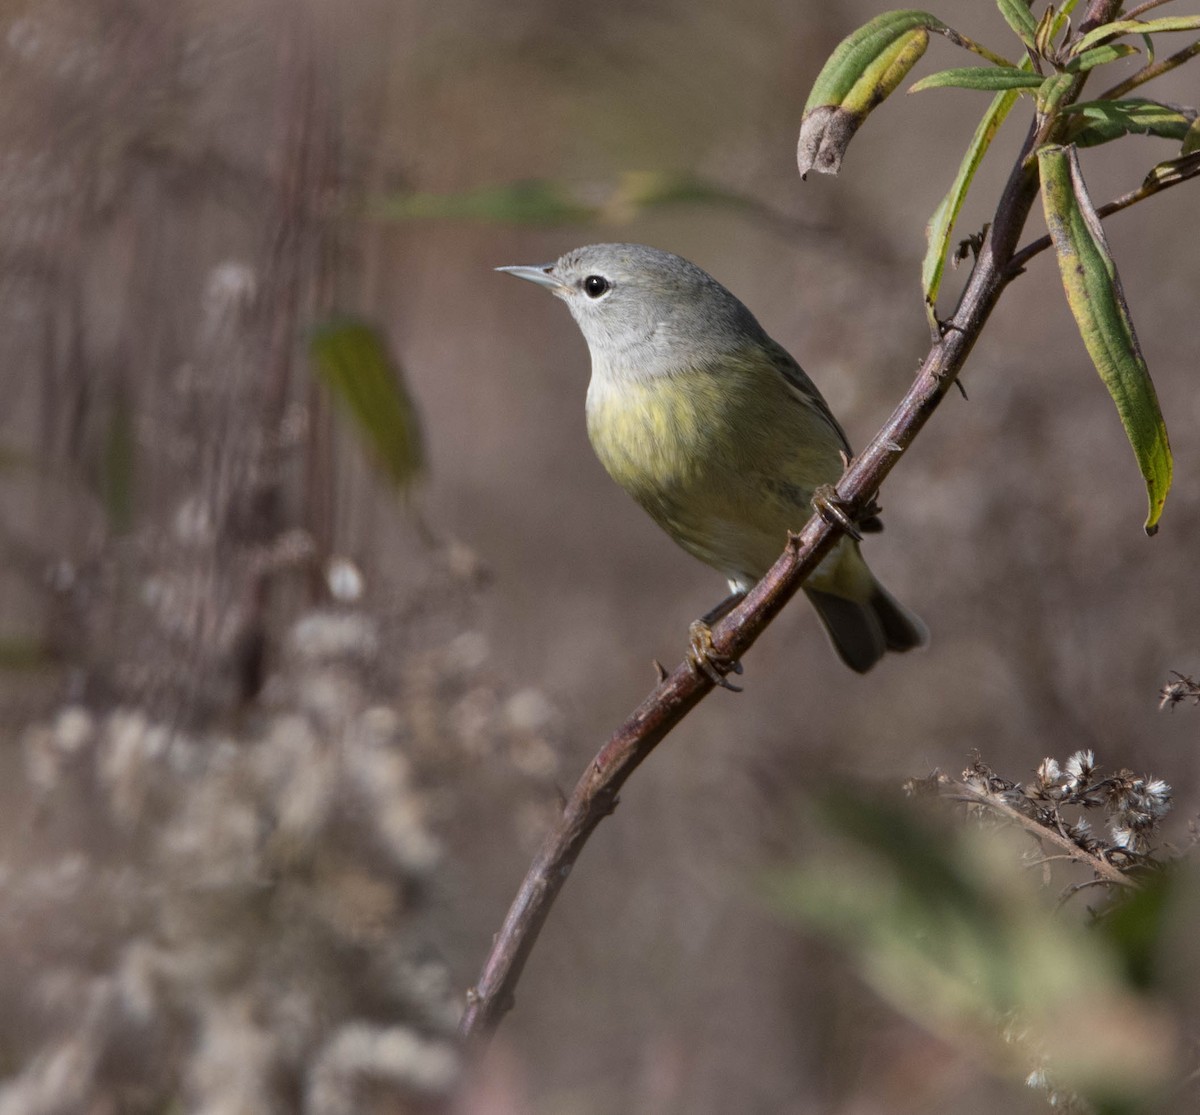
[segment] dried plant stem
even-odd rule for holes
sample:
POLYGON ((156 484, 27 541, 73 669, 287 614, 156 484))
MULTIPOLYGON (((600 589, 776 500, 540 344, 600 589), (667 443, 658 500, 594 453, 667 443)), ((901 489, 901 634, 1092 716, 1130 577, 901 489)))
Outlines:
POLYGON ((949 799, 986 808, 1013 824, 1023 828, 1040 840, 1060 849, 1061 855, 1046 857, 1036 862, 1040 864, 1053 859, 1066 858, 1086 867, 1098 876, 1093 882, 1126 887, 1136 887, 1136 882, 1102 857, 1081 848, 1066 836, 1047 827, 996 795, 981 792, 959 782, 952 782, 949 786, 938 788, 941 795, 949 799))
MULTIPOLYGON (((684 661, 662 680, 595 756, 573 790, 556 825, 546 835, 497 934, 478 981, 470 991, 459 1031, 465 1042, 483 1043, 513 1004, 515 987, 553 904, 591 832, 616 806, 621 786, 661 740, 714 688, 713 682, 684 661)), ((865 449, 849 465, 836 489, 837 499, 852 519, 868 505, 884 480, 952 386, 1007 284, 1021 272, 1011 265, 1016 244, 1037 195, 1036 165, 1025 167, 1036 133, 1031 129, 1002 194, 986 240, 955 311, 931 347, 904 399, 865 449)), ((736 608, 713 628, 714 651, 732 661, 741 659, 838 539, 840 529, 816 514, 791 538, 782 556, 736 608)), ((1121 0, 1091 0, 1085 24, 1105 22, 1119 9, 1121 0)))

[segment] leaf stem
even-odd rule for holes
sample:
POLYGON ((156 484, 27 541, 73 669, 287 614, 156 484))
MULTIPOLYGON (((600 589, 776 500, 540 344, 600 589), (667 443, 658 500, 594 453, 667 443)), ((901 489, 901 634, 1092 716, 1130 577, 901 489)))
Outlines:
POLYGON ((1015 64, 957 31, 952 28, 936 29, 956 45, 976 54, 998 66, 1008 68, 1015 68, 1015 64))

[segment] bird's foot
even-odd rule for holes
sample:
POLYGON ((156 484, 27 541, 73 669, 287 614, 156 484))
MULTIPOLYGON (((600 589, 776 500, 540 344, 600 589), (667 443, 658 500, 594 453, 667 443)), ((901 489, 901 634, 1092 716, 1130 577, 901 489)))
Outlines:
POLYGON ((689 626, 689 649, 687 655, 687 661, 697 673, 707 678, 715 685, 734 692, 741 692, 742 688, 729 681, 726 675, 730 673, 741 675, 743 670, 740 662, 716 650, 713 640, 711 627, 703 620, 696 620, 689 626))
POLYGON ((847 505, 838 495, 833 485, 823 484, 816 488, 812 497, 812 507, 827 523, 840 529, 856 541, 862 541, 862 531, 847 511, 847 505))

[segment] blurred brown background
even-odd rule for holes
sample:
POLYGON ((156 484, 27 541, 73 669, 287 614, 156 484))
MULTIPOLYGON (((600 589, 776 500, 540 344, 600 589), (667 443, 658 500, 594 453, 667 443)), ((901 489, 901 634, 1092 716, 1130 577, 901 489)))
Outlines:
MULTIPOLYGON (((452 991, 471 983, 556 797, 653 682, 652 659, 678 660, 688 623, 723 595, 720 579, 677 549, 601 472, 584 435, 587 349, 563 307, 491 268, 548 261, 580 243, 616 239, 649 242, 693 259, 737 293, 818 382, 856 445, 866 441, 902 394, 928 343, 918 277, 924 227, 984 106, 983 94, 898 96, 864 126, 838 179, 798 181, 792 153, 807 88, 836 41, 879 9, 867 0, 718 3, 387 2, 33 0, 6 4, 0 19, 3 379, 0 628, 11 662, 4 676, 8 863, 17 871, 39 839, 21 807, 29 728, 77 700, 96 714, 131 706, 196 733, 238 733, 288 677, 283 632, 314 601, 312 569, 331 552, 353 558, 367 580, 359 612, 381 619, 383 641, 363 689, 398 704, 431 647, 449 647, 487 677, 433 703, 458 753, 415 757, 428 827, 443 853, 406 927, 444 962, 452 991), (305 333, 334 311, 352 312, 382 327, 420 411, 429 462, 419 501, 434 546, 308 377, 305 333), (634 209, 626 219, 568 225, 387 215, 385 202, 544 178, 600 203, 629 170, 698 176, 775 214, 702 203, 634 209), (504 753, 470 745, 472 715, 527 740, 504 753)), ((802 794, 835 772, 891 783, 938 765, 957 770, 973 748, 1011 778, 1086 746, 1106 765, 1152 771, 1175 786, 1180 832, 1197 802, 1196 717, 1156 709, 1169 670, 1200 673, 1195 309, 1200 282, 1194 191, 1186 186, 1112 220, 1109 235, 1173 439, 1177 479, 1157 538, 1143 537, 1144 493, 1129 447, 1070 321, 1051 258, 1041 256, 1006 295, 963 377, 969 401, 952 394, 883 491, 887 532, 868 543, 872 567, 931 627, 932 646, 857 678, 838 664, 806 607, 793 606, 747 658, 744 695, 716 694, 645 764, 583 856, 528 968, 478 1110, 565 1112, 921 1112, 1038 1110, 1028 1099, 901 1021, 763 907, 754 883, 764 861, 800 843, 802 794)), ((1166 150, 1141 139, 1084 159, 1097 200, 1130 189, 1166 150)), ((1028 115, 1021 105, 978 179, 960 227, 965 236, 986 218, 1028 115)), ((935 12, 983 41, 1006 43, 993 7, 949 1, 935 12)), ((1156 93, 1194 103, 1197 85, 1187 72, 1156 93)), ((925 66, 960 64, 946 43, 933 42, 925 66)), ((27 1056, 13 1036, 7 1066, 27 1056)))

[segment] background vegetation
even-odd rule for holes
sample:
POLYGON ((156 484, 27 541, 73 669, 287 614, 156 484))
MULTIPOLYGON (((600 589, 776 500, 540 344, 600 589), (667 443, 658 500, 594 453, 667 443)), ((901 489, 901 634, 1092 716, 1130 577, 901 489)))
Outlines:
MULTIPOLYGON (((837 39, 878 11, 867 2, 609 5, 375 2, 35 0, 5 6, 0 27, 0 377, 0 640, 4 726, 0 865, 1 1111, 421 1111, 453 1088, 455 995, 469 984, 548 816, 605 734, 684 648, 686 627, 724 588, 673 546, 603 475, 582 429, 587 352, 567 314, 490 272, 603 238, 646 241, 691 257, 735 290, 819 383, 857 445, 871 435, 905 388, 928 339, 918 272, 924 229, 987 98, 933 92, 898 101, 863 127, 838 180, 797 181, 792 145, 811 80, 837 39), (310 330, 342 313, 376 327, 420 414, 425 477, 382 468, 324 392, 310 330)), ((815 822, 805 795, 847 774, 891 787, 934 766, 957 771, 973 748, 1014 779, 1077 750, 1168 780, 1178 802, 1165 836, 1185 845, 1197 795, 1196 713, 1156 706, 1170 669, 1200 675, 1194 540, 1200 536, 1200 395, 1196 394, 1194 190, 1181 188, 1110 222, 1108 232, 1173 438, 1177 479, 1157 538, 1142 535, 1145 491, 1067 312, 1049 255, 1010 289, 964 376, 969 402, 951 397, 883 492, 887 533, 869 543, 873 568, 930 623, 932 647, 859 679, 840 668, 805 608, 790 609, 748 657, 745 695, 718 694, 653 757, 592 843, 548 926, 488 1065, 461 1103, 471 1111, 904 1112, 1041 1110, 1045 1102, 983 1049, 854 978, 860 953, 802 936, 767 879, 778 865, 840 863, 832 822, 815 822)), ((1189 1062, 1187 1012, 1199 969, 1188 883, 1160 925, 1150 1011, 1129 1014, 1132 1035, 1189 1062)), ((1157 154, 1131 161, 1139 138, 1089 160, 1088 185, 1101 200, 1135 186, 1157 154)), ((964 234, 985 218, 1021 135, 1017 126, 986 162, 961 224, 964 234)), ((939 14, 981 40, 1006 33, 992 5, 948 4, 939 14)), ((1154 88, 1161 98, 1195 103, 1195 76, 1184 69, 1154 88)), ((959 60, 935 41, 937 69, 959 60)))

